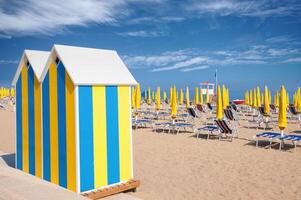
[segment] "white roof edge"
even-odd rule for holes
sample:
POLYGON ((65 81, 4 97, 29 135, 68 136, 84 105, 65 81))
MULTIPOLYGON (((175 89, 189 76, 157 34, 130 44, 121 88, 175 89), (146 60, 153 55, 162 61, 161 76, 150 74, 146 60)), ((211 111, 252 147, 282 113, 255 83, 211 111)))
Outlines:
POLYGON ((56 55, 63 64, 67 73, 69 74, 70 78, 75 86, 86 85, 119 85, 130 86, 137 85, 137 82, 128 69, 118 54, 116 50, 99 49, 93 48, 84 47, 72 46, 66 45, 54 44, 51 50, 45 66, 39 80, 41 82, 44 80, 47 73, 52 60, 53 54, 55 53, 56 55), (113 83, 105 83, 91 82, 87 83, 80 81, 75 81, 74 77, 73 77, 72 73, 69 72, 68 68, 69 68, 67 63, 65 63, 65 59, 64 58, 60 53, 58 49, 60 47, 64 48, 65 47, 84 49, 91 50, 91 49, 105 51, 111 52, 115 54, 124 67, 126 71, 127 75, 131 80, 132 81, 113 83))
POLYGON ((15 86, 20 75, 22 70, 22 68, 24 65, 25 59, 29 62, 34 72, 35 76, 39 79, 40 75, 40 69, 38 68, 44 68, 44 66, 39 66, 41 65, 45 65, 38 62, 44 61, 43 60, 45 56, 49 56, 45 54, 49 54, 49 52, 48 51, 34 50, 25 49, 23 52, 22 56, 20 61, 16 72, 12 82, 12 85, 15 86), (37 55, 34 54, 38 54, 39 52, 39 58, 42 58, 42 60, 37 60, 37 55))

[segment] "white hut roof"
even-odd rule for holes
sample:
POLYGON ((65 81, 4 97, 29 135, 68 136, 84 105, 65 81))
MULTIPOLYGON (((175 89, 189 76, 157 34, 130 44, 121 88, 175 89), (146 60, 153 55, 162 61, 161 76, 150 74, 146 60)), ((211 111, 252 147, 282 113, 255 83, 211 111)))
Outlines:
POLYGON ((20 61, 16 72, 14 78, 12 82, 12 85, 16 85, 18 78, 26 61, 28 61, 32 67, 36 77, 37 77, 38 80, 40 80, 42 73, 46 63, 49 56, 49 52, 47 51, 28 50, 24 50, 23 54, 20 61))
POLYGON ((42 81, 46 75, 51 62, 53 62, 54 57, 52 56, 56 55, 63 64, 71 79, 75 85, 134 85, 138 83, 136 81, 125 65, 119 56, 116 51, 99 49, 78 47, 62 45, 54 45, 48 60, 46 66, 43 71, 41 79, 42 81))

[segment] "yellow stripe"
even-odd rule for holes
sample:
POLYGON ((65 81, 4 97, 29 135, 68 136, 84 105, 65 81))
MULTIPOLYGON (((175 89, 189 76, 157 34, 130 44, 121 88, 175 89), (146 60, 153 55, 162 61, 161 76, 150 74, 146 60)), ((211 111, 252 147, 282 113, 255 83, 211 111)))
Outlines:
POLYGON ((35 113, 34 117, 35 125, 35 172, 36 176, 41 177, 42 177, 42 160, 41 135, 41 85, 35 76, 34 77, 34 107, 35 113))
POLYGON ((67 188, 75 192, 76 190, 76 159, 75 138, 75 117, 74 105, 75 107, 74 98, 74 86, 69 76, 66 71, 65 76, 65 81, 66 89, 65 93, 66 99, 66 140, 67 160, 67 188))
POLYGON ((131 141, 130 128, 131 130, 130 123, 130 87, 126 86, 118 86, 118 110, 119 132, 119 140, 120 172, 120 181, 123 181, 131 179, 131 141))
POLYGON ((28 78, 27 67, 25 66, 23 66, 22 71, 22 159, 23 159, 22 163, 23 167, 23 171, 27 172, 28 174, 29 170, 29 153, 28 134, 28 78))
POLYGON ((107 154, 106 131, 106 104, 105 87, 103 86, 93 86, 93 120, 94 154, 94 182, 95 188, 99 188, 99 187, 107 185, 107 154))
POLYGON ((58 176, 58 120, 58 113, 57 106, 58 108, 57 101, 57 71, 55 63, 51 63, 49 70, 49 89, 50 115, 50 153, 51 173, 51 182, 58 184, 59 183, 58 176))

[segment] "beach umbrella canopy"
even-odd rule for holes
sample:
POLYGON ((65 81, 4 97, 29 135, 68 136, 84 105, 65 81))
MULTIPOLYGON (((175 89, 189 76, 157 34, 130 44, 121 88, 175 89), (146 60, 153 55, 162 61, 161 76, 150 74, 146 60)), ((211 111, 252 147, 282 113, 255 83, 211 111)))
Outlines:
POLYGON ((283 131, 287 126, 287 120, 286 115, 287 109, 286 111, 287 106, 286 99, 286 91, 284 86, 281 87, 280 96, 279 108, 278 121, 278 126, 281 131, 282 136, 283 135, 283 131))
POLYGON ((279 92, 277 91, 274 99, 274 103, 276 107, 279 107, 279 92))
POLYGON ((172 103, 171 114, 172 118, 176 118, 177 112, 177 104, 176 97, 177 99, 176 94, 176 86, 174 86, 172 94, 172 103))
POLYGON ((172 103, 172 99, 173 95, 172 97, 173 88, 171 86, 169 96, 169 100, 170 106, 172 103))
POLYGON ((161 106, 161 100, 160 91, 160 87, 157 88, 156 97, 156 110, 159 110, 161 106))
POLYGON ((195 90, 195 100, 194 98, 195 105, 198 105, 199 103, 199 98, 198 87, 196 87, 195 90))
POLYGON ((226 89, 224 85, 222 85, 222 105, 223 109, 226 109, 227 105, 226 100, 227 96, 226 98, 226 89))
POLYGON ((229 90, 229 88, 226 88, 226 93, 227 99, 226 103, 227 101, 227 106, 231 105, 230 104, 229 90))
POLYGON ((248 105, 249 105, 249 92, 247 90, 245 93, 245 104, 248 105))
POLYGON ((200 89, 200 103, 199 101, 200 105, 203 105, 203 95, 201 87, 200 89))
POLYGON ((259 108, 262 104, 261 99, 261 95, 260 88, 258 85, 257 90, 257 105, 259 108))
POLYGON ((183 105, 184 100, 184 96, 182 88, 180 90, 180 105, 183 105))
POLYGON ((140 109, 141 97, 141 95, 140 84, 137 84, 135 92, 135 106, 136 110, 140 109))
POLYGON ((253 106, 253 95, 252 90, 250 90, 249 95, 249 105, 252 106, 253 106))
POLYGON ((301 91, 300 87, 298 87, 297 98, 297 106, 296 107, 299 112, 301 112, 301 91))
POLYGON ((166 101, 167 97, 166 91, 164 91, 163 93, 163 97, 164 103, 166 101))
POLYGON ((217 97, 216 112, 216 117, 217 119, 221 119, 223 118, 223 114, 222 101, 221 91, 220 86, 218 86, 217 93, 217 97))
POLYGON ((208 87, 206 90, 206 103, 210 103, 209 94, 208 87))
POLYGON ((186 89, 186 108, 189 108, 190 106, 189 92, 189 88, 187 86, 186 89))
POLYGON ((253 91, 253 107, 256 108, 258 107, 257 104, 258 106, 257 101, 257 93, 255 88, 253 91))
POLYGON ((269 99, 269 103, 270 105, 272 100, 271 97, 271 91, 269 89, 268 94, 269 99))
POLYGON ((151 90, 152 89, 148 88, 147 102, 148 105, 151 105, 152 102, 151 97, 151 90))
POLYGON ((265 86, 264 93, 264 113, 267 115, 269 115, 270 111, 269 101, 268 90, 267 86, 265 86))

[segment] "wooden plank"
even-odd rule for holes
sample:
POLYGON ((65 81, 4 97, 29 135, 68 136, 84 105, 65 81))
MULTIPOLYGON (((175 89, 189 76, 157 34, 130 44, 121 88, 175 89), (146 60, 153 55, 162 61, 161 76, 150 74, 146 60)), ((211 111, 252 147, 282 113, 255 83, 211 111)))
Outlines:
POLYGON ((132 190, 135 191, 137 187, 141 186, 140 185, 140 181, 138 180, 131 180, 117 185, 116 185, 106 188, 100 189, 85 193, 82 193, 82 195, 88 198, 93 199, 97 199, 105 197, 119 193, 132 190))

